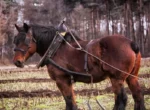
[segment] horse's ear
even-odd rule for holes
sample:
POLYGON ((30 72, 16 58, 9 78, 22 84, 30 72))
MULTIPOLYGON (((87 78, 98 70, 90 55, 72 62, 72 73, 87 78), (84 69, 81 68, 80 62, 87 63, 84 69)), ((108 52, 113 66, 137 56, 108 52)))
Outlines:
POLYGON ((18 25, 16 23, 15 26, 18 31, 20 31, 20 29, 18 25))
POLYGON ((24 23, 23 28, 24 28, 26 33, 28 32, 30 27, 28 26, 30 25, 25 24, 27 23, 24 23))

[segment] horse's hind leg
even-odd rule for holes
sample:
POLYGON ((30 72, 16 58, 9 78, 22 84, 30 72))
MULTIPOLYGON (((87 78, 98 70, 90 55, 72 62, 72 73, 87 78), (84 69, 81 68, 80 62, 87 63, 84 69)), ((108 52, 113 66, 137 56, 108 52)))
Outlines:
POLYGON ((134 106, 134 110, 145 110, 144 101, 144 97, 142 93, 141 89, 138 82, 137 78, 130 76, 129 76, 126 81, 127 81, 127 83, 132 93, 132 95, 134 99, 135 105, 134 106))
POLYGON ((72 85, 70 80, 68 79, 70 78, 66 79, 61 78, 63 79, 58 79, 57 78, 56 83, 64 98, 66 103, 66 110, 77 110, 77 106, 75 102, 74 93, 72 85))
POLYGON ((125 91, 124 88, 123 83, 125 82, 123 80, 119 80, 112 78, 110 79, 112 84, 112 88, 114 92, 115 96, 115 105, 113 109, 114 110, 125 110, 125 108, 127 101, 127 96, 125 91))
MULTIPOLYGON (((135 104, 134 105, 134 110, 145 110, 144 100, 144 96, 142 92, 141 88, 138 82, 138 79, 137 78, 132 76, 128 76, 126 80, 127 83, 132 93, 132 95, 134 99, 135 104)), ((137 76, 138 76, 138 72, 140 67, 140 61, 141 57, 140 54, 138 54, 136 60, 135 65, 131 73, 132 75, 137 76)))

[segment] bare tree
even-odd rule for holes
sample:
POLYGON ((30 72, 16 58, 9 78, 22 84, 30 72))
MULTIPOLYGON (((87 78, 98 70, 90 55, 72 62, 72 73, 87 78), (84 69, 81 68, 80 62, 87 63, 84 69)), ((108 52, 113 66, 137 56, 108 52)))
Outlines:
POLYGON ((17 5, 16 3, 11 1, 12 0, 6 0, 8 1, 1 0, 0 3, 0 42, 1 58, 0 56, 1 61, 5 63, 6 59, 9 59, 12 55, 13 51, 12 53, 12 47, 13 47, 12 43, 13 37, 12 39, 13 33, 13 27, 14 29, 13 25, 15 21, 16 23, 17 15, 17 5))
POLYGON ((120 34, 124 35, 137 43, 139 46, 143 56, 150 56, 150 47, 149 49, 150 43, 150 16, 149 12, 150 8, 150 0, 23 0, 23 5, 19 6, 14 2, 12 2, 16 0, 0 0, 0 53, 0 58, 4 60, 4 56, 12 56, 13 52, 12 51, 13 45, 12 43, 13 39, 12 37, 15 31, 14 24, 18 22, 15 22, 22 17, 21 22, 28 22, 32 24, 38 24, 47 26, 48 25, 52 25, 57 26, 61 20, 65 17, 67 18, 67 23, 68 27, 75 30, 81 38, 87 40, 94 39, 98 37, 114 34, 120 34), (22 16, 17 14, 22 14, 22 16))

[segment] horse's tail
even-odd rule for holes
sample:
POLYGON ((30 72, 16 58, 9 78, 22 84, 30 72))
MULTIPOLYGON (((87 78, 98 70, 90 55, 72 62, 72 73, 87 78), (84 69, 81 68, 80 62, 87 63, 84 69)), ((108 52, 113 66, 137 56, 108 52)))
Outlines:
POLYGON ((139 54, 139 49, 138 45, 134 42, 132 40, 131 45, 132 50, 137 54, 138 52, 139 54))
POLYGON ((131 73, 132 74, 136 76, 138 75, 139 67, 140 69, 141 59, 141 55, 138 45, 132 41, 131 43, 131 47, 133 51, 134 51, 136 55, 135 58, 135 62, 134 67, 131 73))

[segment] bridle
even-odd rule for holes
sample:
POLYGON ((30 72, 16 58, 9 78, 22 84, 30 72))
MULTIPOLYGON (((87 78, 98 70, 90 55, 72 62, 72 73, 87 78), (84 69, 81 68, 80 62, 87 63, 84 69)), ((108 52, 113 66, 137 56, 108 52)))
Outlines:
POLYGON ((26 42, 27 48, 26 50, 21 48, 15 47, 14 49, 15 53, 17 51, 19 51, 25 55, 27 52, 29 48, 32 48, 29 46, 31 41, 35 42, 36 44, 36 39, 33 37, 32 32, 29 31, 29 32, 31 36, 30 40, 28 37, 27 39, 27 34, 29 33, 24 32, 20 32, 21 34, 25 34, 26 38, 25 36, 25 42, 24 40, 25 44, 26 42))
MULTIPOLYGON (((21 53, 26 54, 27 50, 26 50, 19 48, 14 48, 15 53, 17 51, 23 52, 21 53)), ((28 48, 30 48, 29 46, 28 48)))

